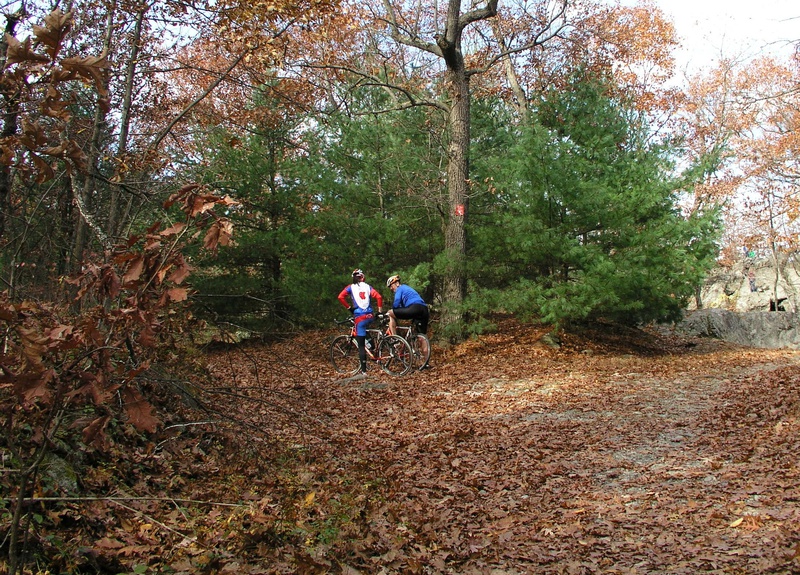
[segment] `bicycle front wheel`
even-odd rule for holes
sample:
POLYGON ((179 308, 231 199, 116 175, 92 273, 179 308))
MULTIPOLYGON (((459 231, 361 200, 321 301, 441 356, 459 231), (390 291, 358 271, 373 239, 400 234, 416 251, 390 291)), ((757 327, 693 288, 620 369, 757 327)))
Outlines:
POLYGON ((338 373, 353 374, 357 372, 360 366, 357 341, 352 336, 346 335, 338 335, 332 342, 330 348, 330 356, 331 362, 334 368, 338 373))
POLYGON ((410 343, 413 354, 413 364, 412 369, 421 370, 425 368, 430 358, 431 352, 431 345, 429 340, 425 334, 417 334, 410 343))
POLYGON ((397 376, 406 374, 413 367, 413 353, 411 348, 407 341, 401 337, 397 336, 388 336, 381 340, 379 348, 379 361, 381 366, 386 373, 397 376))

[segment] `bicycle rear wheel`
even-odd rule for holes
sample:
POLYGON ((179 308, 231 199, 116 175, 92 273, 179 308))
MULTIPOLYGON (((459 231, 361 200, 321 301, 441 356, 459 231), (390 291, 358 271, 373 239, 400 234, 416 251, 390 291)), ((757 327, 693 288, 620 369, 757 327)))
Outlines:
POLYGON ((387 336, 381 340, 379 348, 379 362, 384 371, 389 374, 398 376, 406 374, 413 367, 413 352, 407 341, 401 337, 397 336, 387 336))
POLYGON ((330 356, 331 362, 334 368, 338 373, 353 374, 359 370, 360 364, 357 341, 352 336, 346 335, 338 335, 332 342, 330 348, 330 356))
POLYGON ((417 334, 410 342, 413 354, 413 364, 412 369, 421 370, 427 366, 431 353, 431 345, 429 340, 425 334, 417 334))

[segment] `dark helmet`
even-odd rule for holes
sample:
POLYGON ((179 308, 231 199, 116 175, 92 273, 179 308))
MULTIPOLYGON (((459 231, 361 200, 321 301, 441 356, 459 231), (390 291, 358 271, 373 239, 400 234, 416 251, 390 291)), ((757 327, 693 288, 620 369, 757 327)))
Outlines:
POLYGON ((365 278, 364 273, 361 269, 354 269, 352 273, 353 281, 356 282, 361 281, 365 278))

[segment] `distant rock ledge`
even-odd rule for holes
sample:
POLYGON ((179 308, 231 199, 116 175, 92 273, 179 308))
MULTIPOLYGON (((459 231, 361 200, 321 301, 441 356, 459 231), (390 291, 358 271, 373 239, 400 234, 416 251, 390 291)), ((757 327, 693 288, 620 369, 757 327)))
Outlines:
POLYGON ((682 335, 698 337, 711 337, 734 343, 758 348, 773 349, 783 348, 800 349, 800 318, 797 313, 760 311, 737 312, 716 308, 711 308, 688 312, 684 319, 675 326, 674 331, 682 335))

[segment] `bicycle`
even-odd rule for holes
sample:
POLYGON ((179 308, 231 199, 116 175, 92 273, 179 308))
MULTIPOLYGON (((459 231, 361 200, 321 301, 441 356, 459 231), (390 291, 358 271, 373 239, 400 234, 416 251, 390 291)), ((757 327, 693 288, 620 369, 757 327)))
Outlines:
POLYGON ((412 320, 411 326, 397 326, 398 335, 408 342, 412 350, 413 355, 412 370, 422 370, 427 367, 431 353, 431 345, 428 337, 419 330, 420 325, 419 320, 412 320))
MULTIPOLYGON (((388 335, 380 329, 367 329, 367 359, 377 363, 388 374, 396 376, 404 375, 413 368, 413 350, 406 339, 396 335, 388 335)), ((350 334, 342 334, 334 338, 330 347, 330 357, 332 365, 337 372, 353 375, 359 371, 360 363, 354 318, 350 317, 344 320, 335 320, 336 325, 350 325, 350 334)), ((383 323, 385 318, 382 314, 378 314, 378 319, 383 323)))

